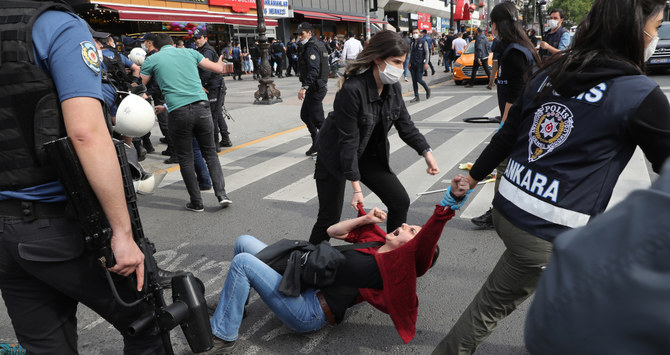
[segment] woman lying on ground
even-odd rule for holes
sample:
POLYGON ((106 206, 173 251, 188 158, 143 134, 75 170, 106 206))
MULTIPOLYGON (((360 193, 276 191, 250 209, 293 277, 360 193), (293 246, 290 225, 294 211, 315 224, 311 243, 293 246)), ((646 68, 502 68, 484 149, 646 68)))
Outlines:
POLYGON ((436 208, 433 215, 423 227, 404 224, 391 233, 384 232, 377 224, 385 221, 387 213, 375 208, 368 214, 359 209, 359 218, 343 221, 328 227, 328 235, 351 243, 384 242, 382 246, 342 252, 347 260, 338 268, 334 284, 320 289, 308 288, 297 297, 288 297, 277 290, 283 276, 254 256, 267 245, 251 236, 243 235, 237 239, 232 262, 211 323, 214 336, 214 349, 210 350, 210 354, 231 350, 237 338, 243 315, 245 303, 251 288, 255 289, 262 299, 286 326, 297 332, 313 332, 325 326, 342 322, 346 309, 360 302, 359 297, 389 314, 403 341, 407 343, 414 337, 418 303, 416 292, 416 278, 423 275, 434 262, 435 250, 445 224, 464 202, 469 188, 465 177, 459 175, 452 182, 444 198, 436 208), (414 272, 416 277, 406 277, 414 272))

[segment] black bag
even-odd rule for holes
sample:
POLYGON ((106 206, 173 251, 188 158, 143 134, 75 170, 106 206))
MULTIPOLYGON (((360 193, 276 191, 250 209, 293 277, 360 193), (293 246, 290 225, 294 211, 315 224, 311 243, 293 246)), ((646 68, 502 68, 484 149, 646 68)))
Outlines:
POLYGON ((337 269, 346 260, 341 251, 378 246, 384 244, 380 242, 372 242, 333 247, 329 242, 325 241, 317 245, 313 245, 307 241, 282 239, 278 242, 268 246, 255 255, 256 257, 265 263, 283 276, 278 290, 288 296, 297 297, 306 287, 323 287, 332 284, 335 280, 337 269))

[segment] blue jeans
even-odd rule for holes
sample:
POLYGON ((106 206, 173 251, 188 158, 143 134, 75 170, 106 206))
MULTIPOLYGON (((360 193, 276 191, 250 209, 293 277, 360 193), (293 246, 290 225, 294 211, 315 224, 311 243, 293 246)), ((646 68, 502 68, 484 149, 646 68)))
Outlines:
POLYGON ((409 64, 409 59, 407 59, 403 64, 404 74, 404 78, 409 78, 410 74, 410 72, 408 68, 409 64))
POLYGON ((211 178, 205 162, 196 139, 194 137, 193 141, 194 161, 194 166, 196 175, 198 182, 200 188, 204 189, 208 189, 212 187, 211 178))
POLYGON ((302 333, 319 330, 328 323, 317 297, 317 289, 307 289, 297 297, 288 297, 278 291, 282 276, 256 257, 254 255, 267 246, 253 236, 243 235, 236 240, 234 251, 234 257, 231 264, 222 290, 217 308, 210 321, 213 333, 216 337, 228 341, 236 340, 243 316, 244 306, 251 288, 255 289, 261 298, 283 323, 292 330, 302 333))
POLYGON ((420 63, 418 64, 412 64, 409 69, 411 74, 414 94, 417 98, 419 97, 418 84, 421 84, 426 91, 429 91, 429 87, 423 79, 424 63, 420 63))

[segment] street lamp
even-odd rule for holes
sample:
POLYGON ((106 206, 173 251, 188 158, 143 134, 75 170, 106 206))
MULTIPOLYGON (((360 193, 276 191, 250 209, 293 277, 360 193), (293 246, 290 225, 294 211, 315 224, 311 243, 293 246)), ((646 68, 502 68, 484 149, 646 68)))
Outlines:
POLYGON ((263 4, 264 0, 256 0, 257 20, 257 28, 261 59, 259 71, 260 75, 258 89, 254 94, 255 98, 254 104, 263 104, 267 105, 282 102, 280 91, 276 89, 272 79, 271 78, 271 69, 268 58, 269 52, 269 47, 268 40, 266 36, 266 28, 263 11, 263 4))

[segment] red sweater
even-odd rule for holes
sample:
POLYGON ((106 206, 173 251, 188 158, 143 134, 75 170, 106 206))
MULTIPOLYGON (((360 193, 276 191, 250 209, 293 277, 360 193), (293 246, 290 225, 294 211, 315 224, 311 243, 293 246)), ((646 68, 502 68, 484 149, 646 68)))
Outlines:
MULTIPOLYGON (((383 290, 367 289, 359 289, 363 299, 381 311, 390 315, 396 329, 404 342, 408 343, 415 336, 418 305, 418 298, 416 292, 416 279, 424 274, 430 267, 435 250, 445 224, 450 219, 455 215, 453 210, 437 205, 433 215, 414 238, 397 249, 384 253, 377 253, 377 248, 360 249, 359 251, 374 255, 378 265, 384 286, 383 290)), ((370 224, 353 230, 344 241, 355 243, 360 243, 376 241, 385 242, 385 232, 375 224, 370 224)), ((359 207, 359 216, 366 213, 359 207)))

